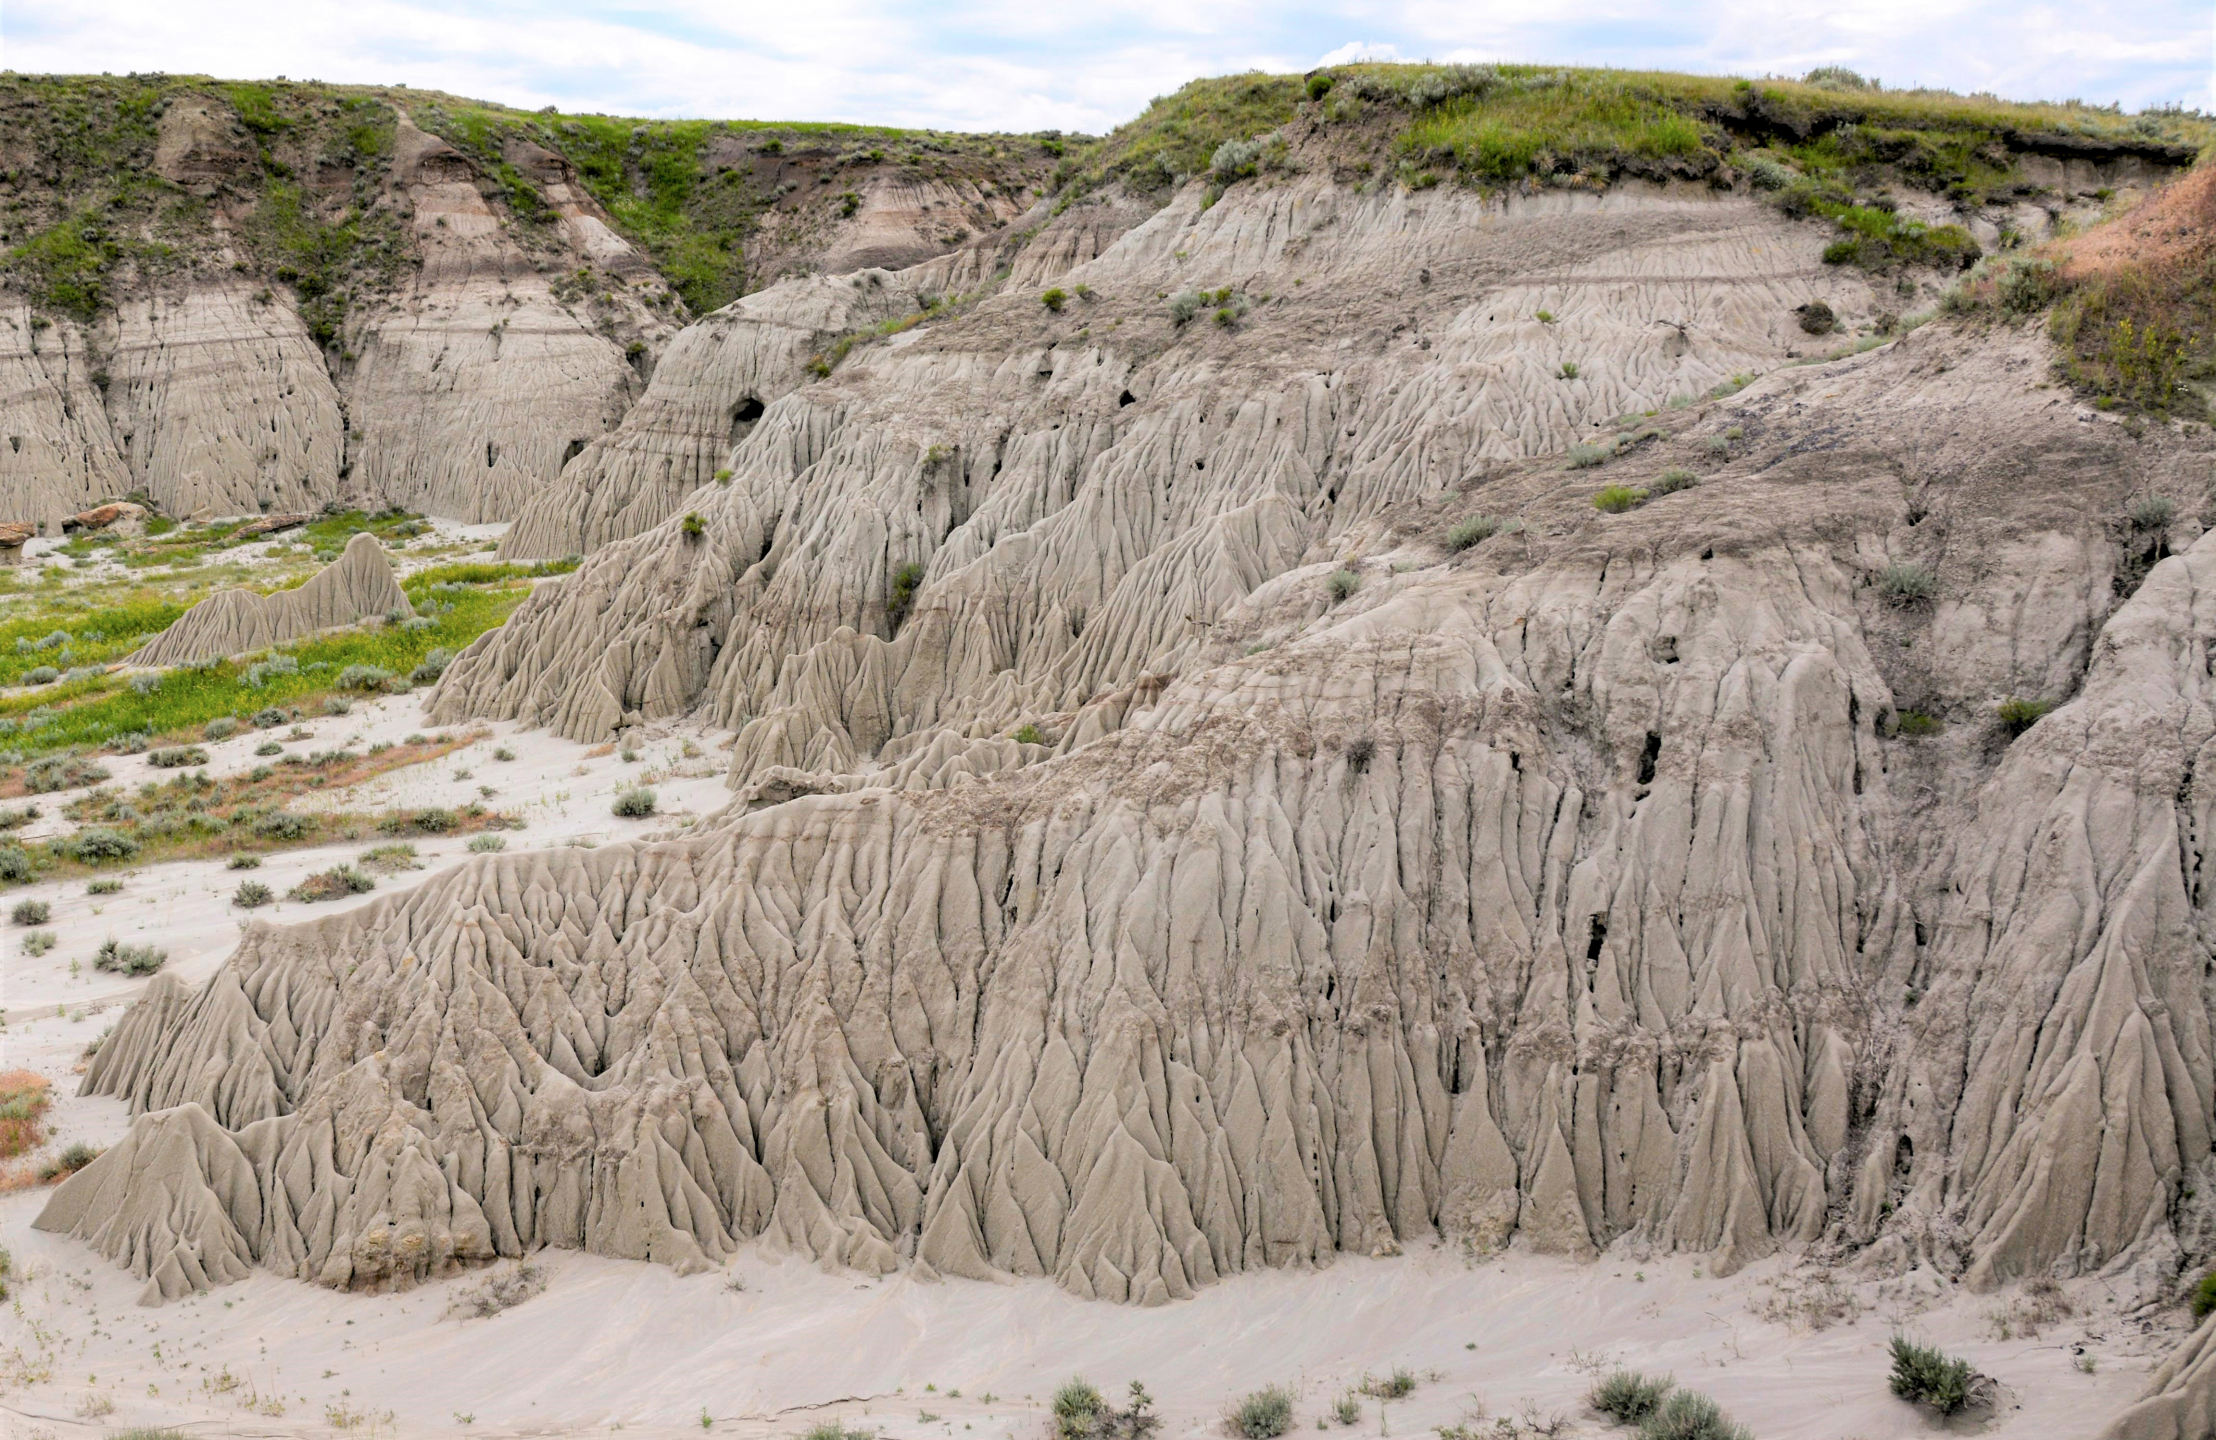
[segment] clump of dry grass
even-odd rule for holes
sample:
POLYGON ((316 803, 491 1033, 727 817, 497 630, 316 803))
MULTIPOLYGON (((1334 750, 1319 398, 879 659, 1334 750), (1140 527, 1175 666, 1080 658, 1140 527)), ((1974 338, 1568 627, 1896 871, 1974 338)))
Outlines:
POLYGON ((448 1314, 457 1318, 487 1318, 527 1301, 544 1291, 550 1278, 546 1267, 532 1262, 521 1262, 490 1271, 471 1284, 459 1290, 450 1302, 448 1314))
POLYGON ((19 1069, 0 1073, 0 1158, 15 1158, 37 1147, 44 1139, 43 1121, 51 1103, 50 1084, 44 1077, 28 1070, 19 1069))

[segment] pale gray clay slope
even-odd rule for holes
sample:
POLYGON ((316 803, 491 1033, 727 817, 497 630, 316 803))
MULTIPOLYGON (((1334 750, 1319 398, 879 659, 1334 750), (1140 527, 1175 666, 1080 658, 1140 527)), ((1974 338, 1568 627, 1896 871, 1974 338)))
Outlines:
MULTIPOLYGON (((1797 369, 1795 307, 1817 297, 1853 318, 1880 299, 1816 259, 1823 237, 1734 200, 1638 189, 1486 206, 1457 195, 1361 195, 1310 182, 1180 201, 1049 278, 1097 297, 1057 319, 1022 291, 908 332, 773 402, 736 448, 733 480, 686 496, 705 533, 668 522, 602 549, 449 667, 433 712, 514 716, 593 738, 640 717, 695 713, 732 728, 734 804, 682 841, 494 855, 342 917, 253 932, 199 992, 159 980, 97 1054, 86 1088, 130 1101, 132 1137, 60 1188, 39 1223, 83 1237, 167 1296, 261 1265, 326 1284, 385 1286, 546 1243, 701 1267, 745 1239, 874 1272, 1048 1276, 1081 1295, 1157 1303, 1238 1271, 1381 1253, 1429 1236, 1587 1257, 1609 1247, 1697 1252, 1723 1273, 1785 1246, 1886 1275, 1920 1264, 1982 1288, 2037 1274, 2105 1274, 2126 1297, 2160 1300, 2210 1247, 2211 992, 2202 840, 2216 824, 2216 542, 2199 515, 2216 440, 2094 415, 2053 384, 2041 331, 1942 320, 1867 354, 1797 369), (1173 329, 1155 295, 1190 285, 1244 289, 1250 314, 1173 329), (1590 500, 1677 468, 1699 483, 1614 516, 1590 500), (1744 369, 1769 373, 1728 400, 1659 408, 1744 369), (1601 435, 1615 458, 1577 470, 1549 450, 1601 435), (2010 696, 2057 706, 2018 734, 1995 711, 2010 696), (904 564, 925 574, 897 628, 887 603, 904 564), (1446 537, 1473 515, 1501 523, 1465 549, 1446 537), (2127 519, 2150 496, 2177 503, 2166 526, 2127 519)), ((2190 1361, 2149 1403, 2186 1416, 2209 1388, 2190 1361)))
POLYGON ((240 285, 195 287, 176 297, 161 296, 125 303, 102 337, 110 377, 106 399, 117 448, 130 480, 113 492, 141 491, 168 515, 229 515, 311 509, 339 494, 345 435, 341 401, 322 358, 294 307, 240 285))
POLYGON ((244 589, 221 590, 195 605, 124 662, 147 666, 173 666, 254 651, 373 616, 409 617, 414 613, 377 539, 366 533, 356 533, 341 556, 298 587, 265 595, 244 589))
POLYGON ((686 494, 712 481, 769 405, 808 379, 807 364, 848 330, 860 330, 916 310, 929 276, 949 267, 946 262, 898 275, 875 269, 852 275, 794 277, 735 302, 679 333, 661 358, 644 393, 613 432, 594 439, 563 470, 558 484, 540 489, 502 540, 501 556, 510 559, 549 559, 580 554, 640 533, 670 515, 686 494))
MULTIPOLYGON (((355 341, 360 358, 347 380, 356 484, 394 505, 472 522, 514 519, 537 490, 552 483, 566 461, 620 420, 639 382, 619 343, 554 298, 542 267, 516 245, 477 187, 474 167, 452 147, 403 120, 397 135, 393 177, 408 192, 414 237, 424 259, 410 290, 355 341)), ((621 239, 599 225, 589 238, 603 249, 621 239)))
POLYGON ((91 376, 97 366, 74 327, 53 327, 19 300, 0 294, 0 521, 40 523, 58 535, 62 519, 101 499, 127 492, 130 486, 91 376))
MULTIPOLYGON (((370 203, 410 225, 421 260, 397 293, 359 296, 330 356, 317 348, 289 288, 256 288, 234 277, 162 282, 89 327, 65 316, 33 315, 19 297, 0 294, 0 522, 45 521, 139 490, 170 515, 228 515, 308 509, 333 501, 395 505, 473 522, 512 519, 589 443, 616 425, 641 388, 641 372, 671 331, 656 304, 667 288, 583 192, 560 157, 522 146, 509 159, 534 180, 555 220, 527 252, 485 199, 471 161, 401 117, 392 169, 370 203), (556 297, 552 279, 587 261, 600 268, 605 291, 556 297)), ((260 163, 228 105, 210 96, 168 108, 155 166, 169 182, 200 195, 260 163)))

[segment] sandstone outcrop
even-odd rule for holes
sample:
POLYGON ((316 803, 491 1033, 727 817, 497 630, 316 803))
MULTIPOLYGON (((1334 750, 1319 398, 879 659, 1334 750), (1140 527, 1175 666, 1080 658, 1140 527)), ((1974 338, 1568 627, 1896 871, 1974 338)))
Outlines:
POLYGON ((144 507, 132 502, 116 501, 97 506, 68 517, 63 521, 62 528, 65 533, 89 530, 116 530, 120 533, 141 533, 148 513, 144 507))
POLYGON ((340 556, 299 587, 266 595, 242 589, 221 590, 199 602, 124 662, 144 666, 182 666, 206 659, 248 653, 373 616, 414 614, 377 539, 358 532, 340 556))

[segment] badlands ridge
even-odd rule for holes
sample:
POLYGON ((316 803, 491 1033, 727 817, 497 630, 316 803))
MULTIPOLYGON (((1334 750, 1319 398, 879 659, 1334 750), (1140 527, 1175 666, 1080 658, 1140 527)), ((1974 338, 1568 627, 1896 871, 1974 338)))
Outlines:
MULTIPOLYGON (((223 407, 298 459, 259 468, 210 432, 189 464, 94 435, 95 402, 44 430, 34 509, 140 484, 168 508, 316 505, 346 485, 462 520, 511 519, 509 555, 587 557, 451 663, 425 709, 440 724, 489 717, 596 743, 679 718, 729 732, 729 806, 678 840, 486 855, 395 896, 304 925, 256 924, 206 985, 156 978, 89 1062, 85 1090, 129 1103, 129 1134, 55 1193, 39 1220, 130 1269, 151 1304, 268 1270, 338 1289, 387 1290, 553 1245, 702 1271, 749 1243, 874 1275, 1049 1278, 1082 1298, 1160 1306, 1235 1275, 1443 1241, 1473 1254, 1694 1254, 1721 1276, 1782 1250, 1870 1278, 1928 1272, 1975 1290, 2097 1275, 2124 1311, 2173 1306, 2216 1256, 2216 1044, 2204 841, 2216 827, 2216 444, 2207 427, 2097 408, 2061 381, 2049 328, 1993 307, 1939 311, 1953 270, 1826 263, 1839 232, 1714 172, 1505 187, 1399 183, 1337 151, 1317 100, 1279 131, 1277 164, 1196 176, 1151 196, 1115 179, 917 263, 788 276, 680 329, 640 310, 656 356, 644 386, 613 343, 541 323, 537 292, 416 308, 356 359, 351 405, 439 369, 453 388, 358 421, 342 483, 315 348, 210 291, 174 323, 227 329, 204 374, 295 375, 282 406, 223 407)), ((1905 188, 1896 204, 1999 248, 2036 244, 2140 201, 2174 174, 2159 154, 2011 151, 2026 194, 1969 213, 1905 188)), ((459 160, 404 123, 395 155, 433 286, 500 235, 459 160)), ((2202 1328, 2115 1433, 2198 1438, 2216 1405, 2216 1331, 2202 1328)), ((169 310, 119 317, 112 386, 152 394, 169 310)), ((2209 188, 2198 171, 2152 201, 2205 225, 2209 188)))

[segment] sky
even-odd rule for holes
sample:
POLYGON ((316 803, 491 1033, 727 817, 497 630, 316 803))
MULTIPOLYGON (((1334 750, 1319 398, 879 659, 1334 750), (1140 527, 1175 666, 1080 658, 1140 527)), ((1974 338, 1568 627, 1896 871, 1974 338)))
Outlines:
POLYGON ((847 121, 950 129, 1103 133, 1190 78, 1248 70, 1297 71, 1351 58, 1533 61, 1751 75, 1798 75, 1817 65, 1842 64, 1894 87, 1926 85, 2028 98, 2216 109, 2216 4, 2209 0, 1655 0, 1587 0, 1353 0, 1264 4, 1246 0, 987 0, 966 4, 869 0, 80 0, 0 0, 0 68, 24 72, 156 71, 411 85, 532 108, 647 116, 847 121))

